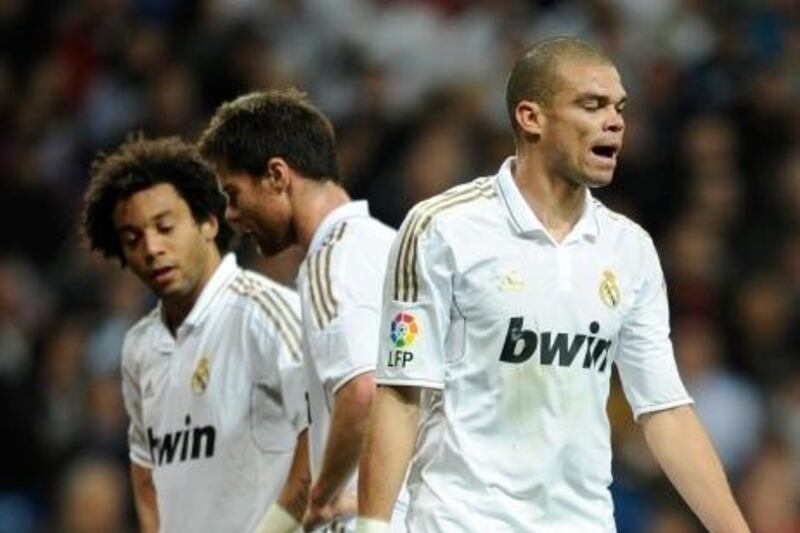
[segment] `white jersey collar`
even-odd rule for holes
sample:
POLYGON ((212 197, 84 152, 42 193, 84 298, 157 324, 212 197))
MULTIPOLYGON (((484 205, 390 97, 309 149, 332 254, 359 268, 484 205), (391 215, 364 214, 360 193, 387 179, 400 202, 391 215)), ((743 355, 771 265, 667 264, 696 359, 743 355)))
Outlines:
POLYGON ((369 217, 368 201, 364 200, 357 201, 350 201, 336 208, 326 215, 315 231, 308 250, 307 256, 311 254, 320 248, 328 235, 336 225, 345 220, 356 217, 369 217))
MULTIPOLYGON (((512 170, 516 162, 516 157, 509 157, 503 163, 497 174, 497 183, 501 198, 516 230, 523 235, 531 235, 537 232, 548 233, 545 227, 527 203, 518 188, 513 178, 512 170)), ((583 211, 573 230, 570 235, 581 235, 589 237, 596 237, 598 232, 598 225, 595 212, 595 202, 591 193, 587 188, 585 202, 583 211)))
MULTIPOLYGON (((228 253, 223 258, 201 292, 192 309, 179 328, 182 328, 186 326, 195 327, 199 325, 207 315, 209 309, 220 292, 237 274, 240 271, 234 253, 228 253)), ((163 316, 161 306, 163 306, 159 301, 159 316, 163 316)))

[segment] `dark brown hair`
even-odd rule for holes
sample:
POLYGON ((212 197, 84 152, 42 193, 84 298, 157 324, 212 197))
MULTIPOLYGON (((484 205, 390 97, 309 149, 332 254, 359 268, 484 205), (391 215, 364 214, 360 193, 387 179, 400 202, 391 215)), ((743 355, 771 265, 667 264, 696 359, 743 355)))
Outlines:
POLYGON ((306 94, 291 88, 282 90, 252 93, 223 104, 218 108, 200 139, 199 146, 201 154, 219 168, 232 172, 243 172, 255 177, 262 177, 266 170, 267 161, 273 157, 282 157, 294 170, 311 179, 339 182, 339 172, 336 158, 333 126, 323 113, 313 106, 306 94))

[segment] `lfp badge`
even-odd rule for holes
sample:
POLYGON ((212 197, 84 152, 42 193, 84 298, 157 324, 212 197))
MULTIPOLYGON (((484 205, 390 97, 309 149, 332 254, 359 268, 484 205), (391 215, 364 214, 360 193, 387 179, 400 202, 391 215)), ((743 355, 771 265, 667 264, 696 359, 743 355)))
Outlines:
POLYGON ((405 348, 412 345, 419 332, 419 328, 415 318, 412 314, 405 312, 401 312, 396 315, 391 324, 391 328, 390 337, 392 342, 396 348, 405 348))

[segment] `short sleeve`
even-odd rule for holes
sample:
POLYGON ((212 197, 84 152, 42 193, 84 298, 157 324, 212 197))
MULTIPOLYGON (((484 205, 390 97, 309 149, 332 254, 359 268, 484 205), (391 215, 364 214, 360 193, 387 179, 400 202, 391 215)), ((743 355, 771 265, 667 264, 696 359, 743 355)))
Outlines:
POLYGON ((379 334, 379 354, 375 380, 380 384, 414 386, 438 389, 444 388, 445 368, 445 341, 450 325, 450 310, 452 298, 452 278, 454 267, 449 247, 436 226, 426 227, 431 221, 415 209, 406 219, 392 247, 384 285, 384 304, 379 334))
POLYGON ((620 346, 616 360, 625 394, 637 420, 642 414, 692 403, 679 375, 670 338, 669 313, 665 282, 656 250, 649 236, 644 236, 639 259, 641 276, 632 306, 625 318, 620 333, 620 346))
MULTIPOLYGON (((322 327, 308 332, 308 344, 311 355, 310 359, 327 394, 333 395, 350 380, 357 376, 375 369, 375 355, 377 343, 377 328, 380 315, 377 299, 373 307, 353 302, 343 303, 337 316, 322 327)), ((381 293, 376 290, 376 296, 381 293)))
POLYGON ((148 444, 146 431, 143 420, 142 399, 140 383, 140 364, 135 360, 134 347, 127 336, 122 347, 121 381, 124 405, 129 418, 128 436, 129 454, 130 459, 133 463, 152 470, 153 464, 148 444))

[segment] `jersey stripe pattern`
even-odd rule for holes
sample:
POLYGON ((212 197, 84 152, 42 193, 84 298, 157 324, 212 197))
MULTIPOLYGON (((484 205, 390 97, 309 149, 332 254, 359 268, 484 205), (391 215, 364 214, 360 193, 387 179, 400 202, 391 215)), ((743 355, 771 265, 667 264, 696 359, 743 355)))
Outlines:
POLYGON ((400 241, 400 249, 398 253, 394 270, 394 300, 413 303, 417 301, 419 293, 418 279, 416 262, 417 258, 417 246, 420 238, 435 216, 449 209, 484 198, 491 198, 497 195, 489 178, 483 177, 466 184, 455 187, 444 193, 422 202, 415 207, 410 214, 401 232, 400 241))
POLYGON ((302 358, 301 337, 301 325, 300 318, 281 294, 275 288, 271 287, 260 278, 246 271, 241 271, 229 286, 234 292, 252 299, 266 314, 275 325, 285 343, 289 348, 293 359, 299 362, 302 358))
POLYGON ((338 305, 333 293, 331 279, 331 259, 336 244, 340 242, 345 234, 347 227, 347 222, 343 221, 335 227, 319 249, 310 256, 308 260, 311 298, 316 326, 321 329, 335 319, 337 315, 338 305))

